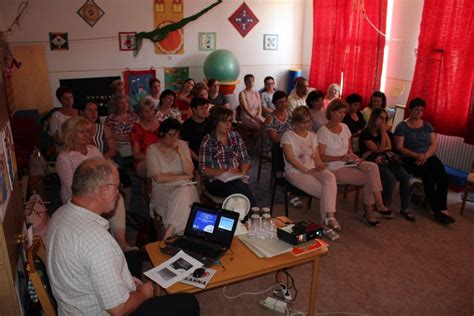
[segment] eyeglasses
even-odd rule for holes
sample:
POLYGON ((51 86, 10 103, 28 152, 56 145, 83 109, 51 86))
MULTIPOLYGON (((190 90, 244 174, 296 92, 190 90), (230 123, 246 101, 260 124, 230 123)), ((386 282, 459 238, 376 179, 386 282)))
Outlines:
POLYGON ((113 186, 116 187, 117 191, 122 191, 123 189, 123 184, 119 183, 119 184, 108 183, 105 185, 109 186, 113 186))

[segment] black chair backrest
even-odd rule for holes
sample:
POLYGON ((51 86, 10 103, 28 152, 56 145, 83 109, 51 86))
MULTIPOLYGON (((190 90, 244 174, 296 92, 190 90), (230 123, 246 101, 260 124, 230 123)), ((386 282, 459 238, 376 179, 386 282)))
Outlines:
POLYGON ((284 172, 285 164, 283 156, 283 150, 280 143, 274 144, 276 143, 272 144, 271 152, 272 158, 272 172, 275 173, 278 171, 284 172))

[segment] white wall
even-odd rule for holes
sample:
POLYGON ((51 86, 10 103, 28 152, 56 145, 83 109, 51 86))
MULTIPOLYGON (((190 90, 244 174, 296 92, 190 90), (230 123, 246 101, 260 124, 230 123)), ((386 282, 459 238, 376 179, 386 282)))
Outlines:
MULTIPOLYGON (((276 78, 279 88, 286 88, 287 69, 301 66, 303 27, 305 7, 310 0, 251 0, 245 1, 260 21, 243 39, 227 19, 242 4, 241 0, 226 0, 202 17, 184 27, 185 38, 184 55, 155 55, 151 42, 146 39, 137 58, 133 57, 132 52, 123 52, 118 50, 118 32, 131 31, 149 31, 153 29, 153 21, 152 0, 97 0, 96 2, 106 13, 93 28, 88 25, 75 13, 84 4, 83 0, 45 0, 30 2, 30 7, 22 22, 22 27, 10 35, 9 40, 15 45, 23 45, 38 41, 44 42, 52 92, 58 87, 60 79, 80 78, 119 75, 127 68, 138 69, 156 68, 158 79, 164 80, 163 68, 186 66, 190 67, 190 76, 197 80, 202 80, 204 76, 202 65, 208 53, 198 51, 198 32, 217 32, 217 48, 230 49, 237 57, 241 66, 241 80, 246 73, 254 73, 258 89, 263 85, 263 78, 268 75, 272 75, 276 78), (69 51, 49 51, 48 32, 68 32, 70 40, 87 38, 112 36, 112 39, 81 42, 69 42, 69 51), (263 51, 263 37, 265 33, 278 34, 278 51, 263 51)), ((192 15, 215 1, 209 0, 184 0, 184 16, 192 15)), ((0 8, 6 20, 13 20, 20 0, 8 0, 0 4, 0 8)), ((235 90, 243 90, 243 82, 235 90)))

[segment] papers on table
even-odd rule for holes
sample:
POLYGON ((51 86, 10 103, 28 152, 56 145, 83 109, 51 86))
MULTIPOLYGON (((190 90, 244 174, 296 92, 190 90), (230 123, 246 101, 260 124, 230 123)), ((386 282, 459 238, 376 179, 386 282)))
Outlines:
POLYGON ((194 272, 194 270, 203 266, 203 264, 197 260, 183 252, 184 251, 179 251, 175 256, 164 262, 158 266, 144 273, 146 276, 158 284, 163 288, 167 288, 177 282, 180 281, 189 275, 194 272))
POLYGON ((260 258, 269 258, 285 253, 289 252, 293 249, 292 245, 283 241, 275 239, 264 239, 252 238, 247 235, 242 235, 237 237, 251 250, 260 258))
POLYGON ((247 179, 250 177, 246 175, 236 174, 234 174, 226 171, 220 175, 215 177, 214 178, 221 181, 225 183, 228 182, 238 179, 247 179))
POLYGON ((179 282, 186 284, 194 286, 199 288, 204 289, 210 281, 216 272, 216 270, 208 268, 206 268, 204 274, 199 278, 195 278, 192 274, 186 277, 182 280, 179 282))

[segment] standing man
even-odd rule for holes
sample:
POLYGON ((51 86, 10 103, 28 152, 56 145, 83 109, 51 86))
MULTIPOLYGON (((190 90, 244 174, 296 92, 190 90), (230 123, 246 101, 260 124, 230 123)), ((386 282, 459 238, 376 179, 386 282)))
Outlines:
POLYGON ((131 275, 125 257, 118 244, 108 231, 108 221, 100 216, 115 209, 120 185, 118 171, 112 161, 101 158, 90 158, 81 163, 74 173, 72 185, 72 199, 55 212, 49 227, 47 242, 47 269, 53 292, 58 304, 59 315, 152 315, 159 313, 165 315, 199 315, 199 305, 194 296, 186 294, 170 295, 153 298, 153 285, 149 282, 143 283, 131 275))

